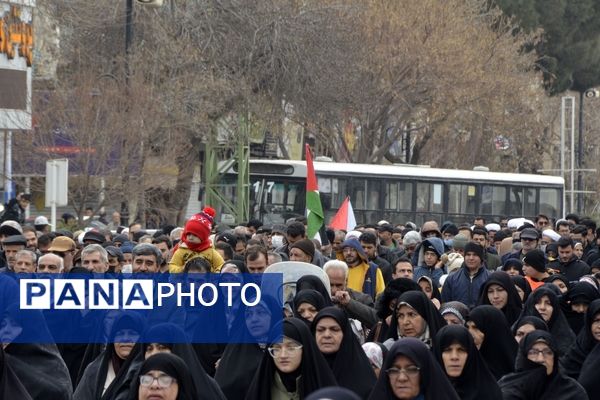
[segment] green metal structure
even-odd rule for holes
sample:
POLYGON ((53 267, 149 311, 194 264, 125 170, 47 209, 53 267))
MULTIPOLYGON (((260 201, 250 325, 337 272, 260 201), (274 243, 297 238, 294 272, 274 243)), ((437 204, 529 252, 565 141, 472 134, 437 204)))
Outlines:
POLYGON ((215 128, 205 144, 203 167, 203 185, 204 189, 203 204, 209 204, 217 210, 217 216, 225 213, 233 215, 236 223, 249 220, 250 189, 249 178, 249 153, 248 126, 247 119, 240 118, 237 131, 230 135, 234 140, 226 142, 218 140, 217 128, 215 128), (235 204, 226 190, 231 190, 231 185, 222 183, 223 174, 236 164, 238 173, 235 189, 235 204))

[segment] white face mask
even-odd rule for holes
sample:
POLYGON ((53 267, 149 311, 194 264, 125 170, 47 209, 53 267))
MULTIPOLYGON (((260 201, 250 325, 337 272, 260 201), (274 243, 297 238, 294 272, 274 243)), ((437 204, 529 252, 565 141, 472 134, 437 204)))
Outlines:
POLYGON ((271 238, 271 243, 273 248, 277 248, 283 246, 283 241, 284 237, 281 235, 273 235, 271 238))

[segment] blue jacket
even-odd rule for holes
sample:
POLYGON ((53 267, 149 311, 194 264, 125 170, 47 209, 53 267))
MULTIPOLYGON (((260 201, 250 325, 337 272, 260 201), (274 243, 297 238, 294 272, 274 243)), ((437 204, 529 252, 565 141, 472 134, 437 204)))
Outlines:
POLYGON ((459 301, 471 308, 476 307, 479 297, 481 288, 488 279, 490 273, 483 263, 476 275, 471 280, 467 267, 463 264, 459 270, 449 275, 444 283, 441 294, 443 303, 450 301, 459 301))
POLYGON ((426 276, 432 279, 435 284, 439 287, 439 279, 444 274, 446 269, 445 266, 437 269, 432 269, 427 266, 424 261, 424 246, 429 245, 435 248, 440 257, 444 252, 444 244, 442 240, 436 237, 425 239, 419 246, 413 257, 413 261, 415 258, 417 267, 414 269, 413 278, 414 282, 418 282, 419 278, 423 276, 426 276))

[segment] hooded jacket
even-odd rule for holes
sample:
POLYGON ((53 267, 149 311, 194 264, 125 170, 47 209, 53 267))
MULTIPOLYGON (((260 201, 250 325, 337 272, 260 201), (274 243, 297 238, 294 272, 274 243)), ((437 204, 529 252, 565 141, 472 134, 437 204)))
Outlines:
POLYGON ((368 294, 375 300, 376 296, 384 291, 385 285, 382 274, 377 265, 368 261, 368 258, 358 240, 353 237, 344 241, 341 246, 342 250, 337 253, 337 259, 344 261, 343 249, 350 247, 357 251, 361 263, 353 267, 349 267, 348 274, 348 280, 347 287, 356 291, 368 294))
POLYGON ((417 259, 417 267, 414 271, 413 278, 416 282, 421 276, 426 276, 432 279, 439 288, 439 278, 446 273, 446 269, 444 265, 440 268, 432 268, 426 265, 424 259, 425 248, 430 247, 434 247, 439 259, 444 252, 444 244, 442 240, 436 237, 426 239, 420 244, 417 253, 416 251, 417 259))

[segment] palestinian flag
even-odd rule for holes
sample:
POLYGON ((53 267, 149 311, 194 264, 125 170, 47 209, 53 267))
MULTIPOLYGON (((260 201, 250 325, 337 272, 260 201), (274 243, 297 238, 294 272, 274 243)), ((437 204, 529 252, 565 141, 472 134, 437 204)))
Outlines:
POLYGON ((306 192, 306 202, 307 224, 307 237, 312 240, 317 234, 324 221, 324 217, 318 189, 318 185, 315 172, 309 145, 306 144, 305 149, 306 155, 307 169, 306 192))
POLYGON ((349 195, 344 201, 331 221, 329 227, 336 230, 343 230, 347 232, 352 230, 357 226, 356 221, 352 206, 350 200, 349 195))

